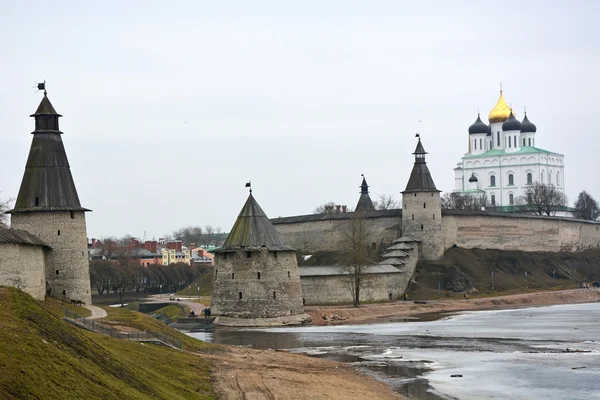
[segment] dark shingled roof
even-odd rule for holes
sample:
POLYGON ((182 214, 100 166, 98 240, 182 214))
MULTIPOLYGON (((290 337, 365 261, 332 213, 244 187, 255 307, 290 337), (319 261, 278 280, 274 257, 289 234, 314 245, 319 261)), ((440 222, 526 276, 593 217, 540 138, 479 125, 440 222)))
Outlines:
POLYGON ((37 245, 39 246, 50 247, 41 240, 35 236, 26 231, 22 230, 13 229, 0 227, 0 243, 24 244, 29 245, 37 245))
POLYGON ((420 139, 420 137, 414 153, 415 157, 415 162, 408 182, 406 188, 402 193, 421 192, 440 192, 436 187, 427 166, 425 159, 425 155, 426 153, 420 139))
POLYGON ((373 203, 369 195, 368 187, 369 187, 363 174, 362 184, 360 185, 361 190, 361 194, 355 210, 356 211, 366 212, 375 210, 373 203))
MULTIPOLYGON (((296 216, 282 217, 271 219, 271 223, 275 225, 282 224, 297 223, 332 220, 342 220, 351 218, 355 213, 350 212, 345 213, 328 213, 312 214, 296 216)), ((366 212, 363 217, 367 218, 394 217, 402 217, 402 209, 390 209, 388 210, 378 210, 366 212)))
POLYGON ((284 245, 282 240, 275 228, 254 198, 251 192, 239 215, 225 242, 221 248, 215 250, 214 252, 226 252, 242 250, 250 250, 265 247, 272 251, 296 251, 292 247, 284 245))
POLYGON ((537 129, 536 125, 529 121, 529 120, 525 111, 525 115, 523 120, 521 124, 521 132, 524 133, 534 133, 538 130, 537 129))
POLYGON ((34 116, 36 120, 36 125, 28 159, 26 164, 25 171, 14 209, 8 212, 55 211, 91 211, 81 206, 71 173, 69 164, 57 122, 59 116, 45 94, 34 116))

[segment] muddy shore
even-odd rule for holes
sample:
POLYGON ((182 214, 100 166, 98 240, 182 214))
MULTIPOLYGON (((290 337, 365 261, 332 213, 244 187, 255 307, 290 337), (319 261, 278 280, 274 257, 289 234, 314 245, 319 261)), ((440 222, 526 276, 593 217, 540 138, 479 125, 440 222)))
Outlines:
POLYGON ((359 308, 348 306, 307 307, 305 312, 311 316, 313 325, 340 324, 357 324, 395 322, 411 320, 433 320, 455 312, 466 311, 504 309, 526 307, 595 302, 600 301, 600 289, 573 289, 570 290, 528 293, 485 298, 475 298, 468 300, 435 300, 419 302, 407 301, 398 301, 387 303, 361 305, 359 308))

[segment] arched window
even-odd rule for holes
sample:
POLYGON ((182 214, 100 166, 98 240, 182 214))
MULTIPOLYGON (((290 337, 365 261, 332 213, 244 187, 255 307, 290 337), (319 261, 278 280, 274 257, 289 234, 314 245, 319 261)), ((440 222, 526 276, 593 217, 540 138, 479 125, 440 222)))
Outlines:
POLYGON ((481 137, 479 140, 479 145, 481 150, 483 150, 482 141, 481 137))
POLYGON ((527 139, 523 138, 523 147, 527 146, 526 145, 526 140, 527 139))
POLYGON ((494 175, 491 175, 490 178, 490 186, 496 186, 496 180, 494 175))
POLYGON ((532 143, 531 142, 531 138, 528 138, 528 146, 531 147, 532 143))
POLYGON ((543 170, 540 176, 541 177, 540 181, 543 185, 544 181, 544 172, 543 170))
POLYGON ((494 194, 492 194, 491 197, 491 205, 494 206, 496 205, 496 199, 494 194))
POLYGON ((511 146, 512 142, 511 138, 509 135, 508 137, 508 146, 509 148, 513 146, 511 146))
POLYGON ((477 141, 478 140, 474 139, 474 149, 477 150, 477 141))
POLYGON ((509 203, 510 205, 514 205, 514 196, 511 192, 509 195, 509 203))
POLYGON ((514 147, 518 147, 518 144, 517 137, 515 134, 514 139, 514 147))
POLYGON ((514 186, 514 178, 513 174, 509 174, 508 179, 509 180, 508 185, 512 186, 513 184, 514 186))
POLYGON ((497 135, 497 146, 499 147, 501 146, 500 141, 500 133, 498 130, 497 135))
POLYGON ((560 186, 560 181, 559 172, 557 172, 556 175, 556 185, 559 186, 560 186))
POLYGON ((533 183, 532 180, 532 173, 527 173, 527 184, 530 185, 533 183))

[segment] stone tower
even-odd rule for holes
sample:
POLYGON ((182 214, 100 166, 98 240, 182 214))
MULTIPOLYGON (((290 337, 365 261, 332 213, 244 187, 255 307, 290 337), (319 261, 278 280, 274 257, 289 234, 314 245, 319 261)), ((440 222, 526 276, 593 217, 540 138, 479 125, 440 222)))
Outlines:
POLYGON ((403 235, 412 237, 421 242, 419 258, 434 260, 443 257, 443 246, 441 204, 440 192, 436 187, 427 166, 425 158, 426 153, 419 137, 419 140, 415 152, 415 162, 406 188, 402 193, 402 227, 403 235))
POLYGON ((31 115, 35 120, 35 130, 23 178, 14 209, 8 212, 12 213, 11 224, 13 228, 25 230, 39 238, 52 248, 47 255, 45 272, 46 280, 46 294, 58 298, 69 300, 80 300, 90 304, 91 300, 89 265, 87 250, 87 238, 85 212, 89 210, 81 206, 71 172, 59 128, 59 114, 55 111, 44 90, 44 96, 35 113, 31 115))
POLYGON ((361 192, 359 200, 355 209, 355 212, 363 212, 374 211, 375 209, 374 205, 369 195, 369 187, 363 173, 362 178, 363 176, 361 187, 361 192))
POLYGON ((215 251, 215 268, 213 278, 213 291, 211 303, 212 311, 217 315, 238 318, 271 318, 303 314, 303 299, 295 248, 284 245, 278 233, 250 192, 249 196, 223 246, 215 251))

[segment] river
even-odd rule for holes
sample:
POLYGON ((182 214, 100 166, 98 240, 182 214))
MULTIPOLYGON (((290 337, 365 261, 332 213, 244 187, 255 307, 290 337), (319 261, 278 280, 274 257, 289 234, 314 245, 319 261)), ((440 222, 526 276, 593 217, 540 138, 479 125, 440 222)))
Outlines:
POLYGON ((187 333, 197 338, 217 343, 247 346, 264 349, 284 349, 294 352, 351 363, 359 369, 387 383, 399 392, 413 399, 600 399, 600 303, 590 303, 509 310, 467 312, 431 322, 405 322, 378 324, 236 330, 226 329, 187 333))

